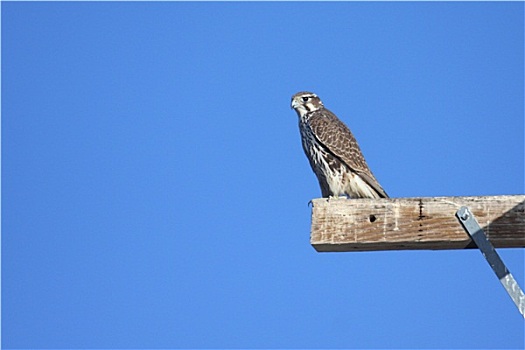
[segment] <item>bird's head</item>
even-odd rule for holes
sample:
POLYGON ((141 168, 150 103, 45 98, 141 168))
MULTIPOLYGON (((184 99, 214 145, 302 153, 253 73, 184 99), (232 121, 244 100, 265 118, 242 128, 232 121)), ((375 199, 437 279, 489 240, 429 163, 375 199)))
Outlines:
POLYGON ((308 113, 324 108, 322 102, 318 96, 314 93, 310 92, 299 92, 292 96, 291 102, 291 106, 298 114, 301 117, 308 113))

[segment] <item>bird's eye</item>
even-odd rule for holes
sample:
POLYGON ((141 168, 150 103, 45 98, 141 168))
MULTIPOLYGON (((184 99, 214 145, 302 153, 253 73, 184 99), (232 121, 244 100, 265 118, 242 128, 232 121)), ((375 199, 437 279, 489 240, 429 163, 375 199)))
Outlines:
POLYGON ((305 97, 307 96, 303 97, 302 98, 303 103, 304 102, 308 101, 309 97, 305 97))

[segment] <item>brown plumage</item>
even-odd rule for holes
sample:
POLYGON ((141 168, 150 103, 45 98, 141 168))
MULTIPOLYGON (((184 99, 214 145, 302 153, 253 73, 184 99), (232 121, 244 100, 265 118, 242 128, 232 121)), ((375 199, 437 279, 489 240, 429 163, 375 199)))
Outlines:
POLYGON ((309 92, 299 92, 292 97, 292 106, 296 111, 299 117, 299 125, 303 148, 312 168, 318 179, 323 197, 334 197, 345 196, 351 198, 387 198, 388 196, 378 182, 369 168, 356 140, 347 126, 325 107, 320 99, 316 94, 309 92))

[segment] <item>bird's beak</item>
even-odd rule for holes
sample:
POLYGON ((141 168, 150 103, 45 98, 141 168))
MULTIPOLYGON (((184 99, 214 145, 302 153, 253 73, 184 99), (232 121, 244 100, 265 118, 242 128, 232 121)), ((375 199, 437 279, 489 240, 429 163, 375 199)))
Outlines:
POLYGON ((294 109, 300 106, 299 105, 299 104, 294 98, 291 103, 291 108, 294 109))

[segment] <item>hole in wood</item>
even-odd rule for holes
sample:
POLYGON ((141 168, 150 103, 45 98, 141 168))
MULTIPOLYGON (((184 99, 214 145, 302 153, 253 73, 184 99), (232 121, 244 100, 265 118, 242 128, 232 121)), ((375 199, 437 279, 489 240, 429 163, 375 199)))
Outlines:
POLYGON ((369 221, 372 223, 376 221, 376 219, 375 214, 374 216, 373 214, 369 216, 369 221))

